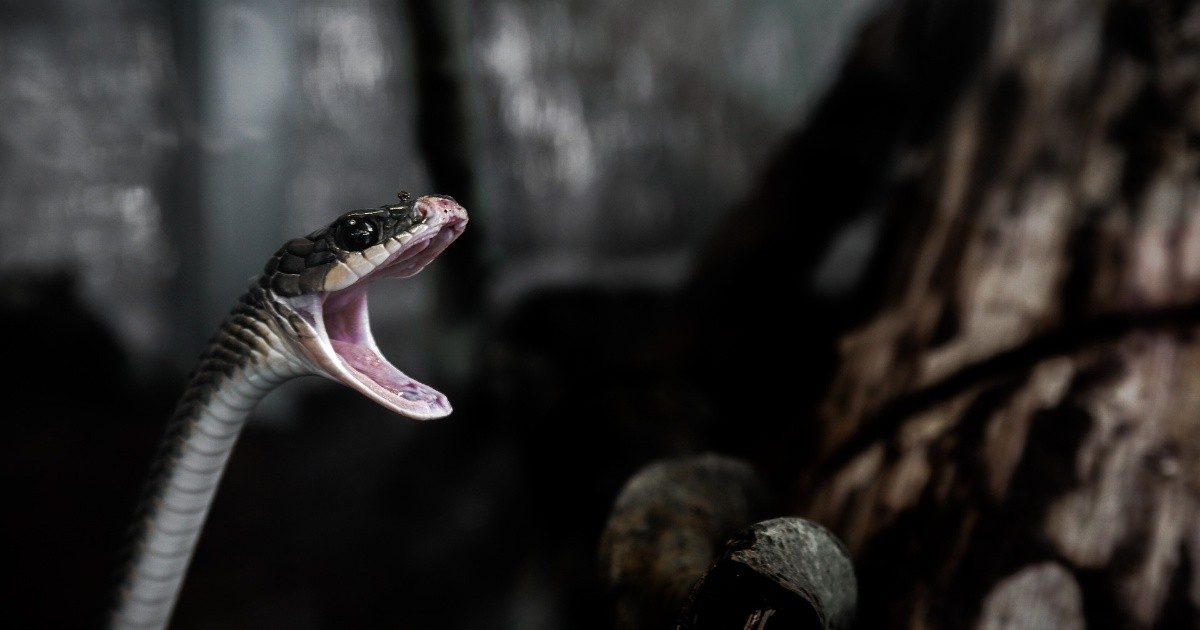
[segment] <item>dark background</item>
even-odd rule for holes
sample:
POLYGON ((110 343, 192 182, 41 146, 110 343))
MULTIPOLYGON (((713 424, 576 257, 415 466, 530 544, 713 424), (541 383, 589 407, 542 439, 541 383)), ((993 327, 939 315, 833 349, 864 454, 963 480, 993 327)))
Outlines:
POLYGON ((764 191, 791 186, 798 171, 826 187, 830 160, 847 159, 812 147, 845 144, 808 135, 798 162, 795 132, 823 111, 858 123, 820 128, 873 134, 877 111, 822 100, 873 1, 753 2, 420 1, 0 2, 0 310, 5 339, 3 459, 7 483, 5 626, 82 629, 97 626, 143 474, 188 368, 228 307, 277 246, 347 210, 390 203, 398 191, 451 194, 472 213, 467 234, 425 272, 410 281, 378 285, 371 295, 375 337, 396 366, 447 393, 457 410, 445 420, 421 424, 396 417, 337 385, 311 377, 287 384, 256 408, 229 465, 177 608, 175 628, 608 628, 611 624, 595 566, 596 540, 612 499, 633 470, 654 458, 713 449, 749 457, 770 473, 804 453, 794 402, 820 387, 797 355, 796 327, 817 336, 844 323, 876 225, 854 186, 845 212, 833 196, 794 211, 783 225, 763 220, 764 191))

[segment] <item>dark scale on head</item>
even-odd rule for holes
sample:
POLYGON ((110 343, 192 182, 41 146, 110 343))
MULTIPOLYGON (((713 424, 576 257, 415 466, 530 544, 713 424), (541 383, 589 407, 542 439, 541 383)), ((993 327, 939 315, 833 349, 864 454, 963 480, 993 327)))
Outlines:
POLYGON ((268 284, 278 294, 289 297, 318 290, 323 286, 324 277, 331 266, 351 252, 359 252, 397 235, 424 220, 406 191, 399 194, 400 204, 353 211, 344 214, 330 224, 302 238, 293 239, 280 248, 268 262, 260 279, 260 287, 268 284))

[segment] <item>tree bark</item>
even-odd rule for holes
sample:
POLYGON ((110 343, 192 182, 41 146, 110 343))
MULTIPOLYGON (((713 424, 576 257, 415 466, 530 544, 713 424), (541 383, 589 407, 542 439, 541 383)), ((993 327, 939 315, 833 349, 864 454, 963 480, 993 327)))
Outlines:
POLYGON ((852 60, 873 59, 876 72, 931 41, 954 44, 936 53, 972 67, 959 86, 937 94, 938 122, 900 144, 883 201, 884 239, 872 266, 875 314, 840 338, 832 379, 813 416, 818 437, 792 479, 790 511, 820 523, 841 537, 854 557, 860 581, 861 628, 1200 628, 1200 511, 1200 39, 1200 7, 1186 3, 1121 0, 996 0, 966 8, 932 0, 913 0, 887 6, 867 28, 852 60), (972 20, 936 20, 951 11, 972 20), (954 38, 968 24, 973 37, 954 38))

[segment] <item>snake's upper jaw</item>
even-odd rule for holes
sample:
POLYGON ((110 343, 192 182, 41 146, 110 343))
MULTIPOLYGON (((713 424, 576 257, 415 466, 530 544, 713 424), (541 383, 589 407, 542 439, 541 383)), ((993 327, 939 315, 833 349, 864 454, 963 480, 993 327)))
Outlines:
POLYGON ((433 419, 450 415, 452 408, 446 396, 433 388, 410 377, 390 363, 378 348, 371 332, 367 304, 367 289, 379 278, 413 276, 431 262, 463 232, 467 220, 466 211, 449 197, 421 197, 416 203, 426 217, 425 227, 409 237, 389 243, 387 259, 377 259, 369 269, 363 268, 370 256, 351 262, 360 278, 337 290, 311 293, 288 299, 291 306, 311 328, 310 334, 299 337, 300 349, 311 366, 319 373, 354 389, 388 409, 414 419, 433 419))

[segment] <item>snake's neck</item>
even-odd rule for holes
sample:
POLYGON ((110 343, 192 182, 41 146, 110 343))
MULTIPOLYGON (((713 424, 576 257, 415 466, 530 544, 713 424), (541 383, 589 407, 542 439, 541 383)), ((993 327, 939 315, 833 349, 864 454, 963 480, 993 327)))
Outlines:
POLYGON ((312 373, 299 359, 286 353, 289 347, 271 318, 247 295, 227 317, 197 363, 163 437, 139 511, 130 559, 119 592, 111 628, 164 628, 169 621, 202 528, 229 457, 250 411, 272 390, 289 379, 312 373))

